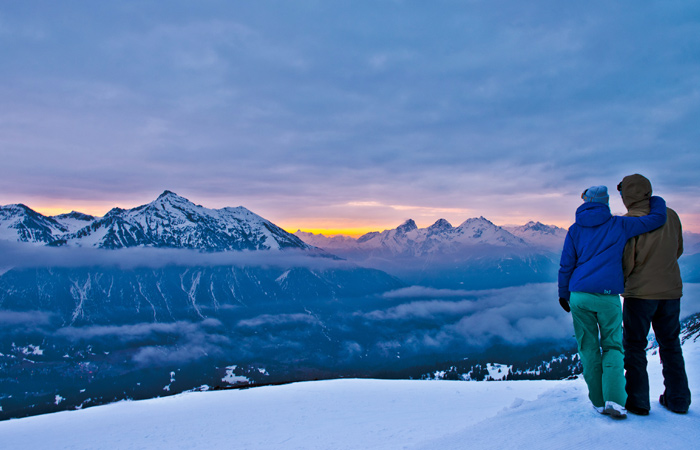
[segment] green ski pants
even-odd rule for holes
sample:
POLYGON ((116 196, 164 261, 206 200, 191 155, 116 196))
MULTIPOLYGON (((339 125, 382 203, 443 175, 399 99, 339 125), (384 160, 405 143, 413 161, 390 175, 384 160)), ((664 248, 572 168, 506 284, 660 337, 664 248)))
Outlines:
POLYGON ((619 295, 597 294, 578 292, 571 292, 570 304, 574 328, 583 369, 583 374, 589 390, 589 398, 595 407, 604 407, 606 401, 611 401, 625 407, 627 396, 625 389, 624 364, 624 352, 622 340, 622 309, 619 295))

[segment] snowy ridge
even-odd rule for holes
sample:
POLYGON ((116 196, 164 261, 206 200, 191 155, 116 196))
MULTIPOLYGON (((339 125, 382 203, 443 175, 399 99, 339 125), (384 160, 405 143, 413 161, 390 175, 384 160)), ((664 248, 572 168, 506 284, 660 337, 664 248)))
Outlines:
POLYGON ((357 243, 357 239, 348 236, 340 235, 328 237, 322 234, 316 234, 299 230, 293 234, 306 243, 313 246, 330 250, 335 249, 355 249, 359 248, 359 244, 357 243))
POLYGON ((62 226, 68 230, 68 233, 74 233, 83 228, 87 226, 96 219, 94 216, 81 213, 76 211, 73 211, 69 213, 53 216, 50 217, 62 225, 62 226))
POLYGON ((52 244, 111 249, 130 247, 157 247, 193 249, 209 251, 242 250, 277 250, 285 248, 313 249, 297 237, 243 207, 212 209, 197 205, 170 191, 165 191, 151 203, 131 209, 114 208, 103 217, 97 218, 76 212, 47 218, 23 205, 11 205, 0 208, 0 239, 52 244))
MULTIPOLYGON (((546 224, 532 220, 524 225, 509 225, 497 226, 483 217, 468 219, 458 227, 453 227, 446 219, 440 219, 427 228, 418 228, 411 218, 395 229, 368 233, 357 239, 348 236, 338 235, 332 237, 300 231, 293 233, 307 244, 330 251, 343 251, 366 252, 384 250, 395 255, 403 254, 424 255, 447 250, 454 251, 456 247, 465 247, 483 244, 505 248, 519 248, 528 247, 557 252, 561 251, 568 229, 546 224)), ((686 256, 700 253, 700 233, 684 232, 684 252, 686 256)))
MULTIPOLYGON (((519 381, 485 382, 349 379, 299 383, 240 390, 193 392, 157 399, 116 403, 77 411, 63 412, 0 422, 0 438, 5 446, 17 450, 45 448, 48 441, 54 449, 171 448, 205 449, 218 448, 273 449, 397 449, 434 450, 522 448, 556 449, 567 448, 643 448, 666 449, 690 448, 700 440, 700 416, 692 404, 689 414, 679 415, 667 411, 655 401, 663 390, 659 357, 648 354, 652 406, 650 415, 643 417, 631 415, 624 422, 617 422, 594 411, 587 397, 587 390, 583 378, 561 381, 519 381), (246 411, 232 417, 231 411, 246 411)), ((686 341, 683 348, 692 393, 696 398, 700 390, 700 344, 686 341)))
POLYGON ((539 222, 531 221, 526 224, 521 226, 503 226, 507 231, 533 245, 559 250, 563 247, 563 243, 567 233, 567 229, 551 225, 546 225, 539 222))
POLYGON ((102 218, 66 238, 71 244, 107 248, 119 248, 137 246, 170 247, 209 250, 276 250, 287 247, 311 248, 297 238, 243 207, 217 209, 210 209, 194 204, 188 200, 169 191, 165 191, 154 202, 128 210, 114 209, 102 218))
POLYGON ((70 231, 68 226, 50 217, 46 217, 26 206, 22 204, 11 204, 13 205, 0 206, 0 240, 4 240, 37 243, 48 243, 53 241, 58 237, 70 231))
POLYGON ((414 220, 409 219, 395 229, 368 233, 355 240, 345 236, 338 236, 331 238, 310 233, 299 232, 294 233, 308 244, 329 250, 350 250, 406 256, 419 256, 443 253, 456 253, 466 248, 478 246, 492 246, 506 248, 524 248, 528 246, 527 242, 519 237, 515 236, 503 228, 495 225, 484 217, 470 218, 455 228, 446 219, 440 219, 427 228, 418 228, 414 220))

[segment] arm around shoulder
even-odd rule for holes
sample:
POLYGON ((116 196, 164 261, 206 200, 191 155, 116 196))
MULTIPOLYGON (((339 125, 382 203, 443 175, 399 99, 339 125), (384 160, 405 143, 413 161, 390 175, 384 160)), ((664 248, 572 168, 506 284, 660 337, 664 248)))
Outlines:
POLYGON ((650 212, 648 215, 639 217, 621 217, 627 233, 627 237, 633 237, 656 229, 664 225, 667 217, 666 204, 663 198, 656 196, 652 196, 650 199, 650 212))

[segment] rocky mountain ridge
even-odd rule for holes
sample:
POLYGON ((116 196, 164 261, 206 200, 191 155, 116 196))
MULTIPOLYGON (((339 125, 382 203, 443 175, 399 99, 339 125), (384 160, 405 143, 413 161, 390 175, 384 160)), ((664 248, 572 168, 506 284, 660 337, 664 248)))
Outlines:
POLYGON ((428 227, 419 229, 414 220, 409 219, 395 229, 368 233, 356 239, 345 236, 328 237, 318 234, 298 231, 294 234, 308 244, 331 251, 337 250, 382 253, 390 255, 419 256, 434 254, 449 254, 480 246, 486 246, 504 249, 524 249, 537 247, 560 250, 566 233, 565 229, 532 221, 522 226, 504 227, 498 226, 482 216, 468 219, 455 228, 446 219, 440 219, 428 227))
POLYGON ((269 221, 241 206, 211 209, 196 205, 185 198, 166 190, 153 202, 130 209, 113 208, 105 216, 97 218, 77 212, 50 217, 46 217, 24 205, 9 205, 0 207, 0 239, 58 246, 62 245, 111 249, 135 247, 182 248, 209 251, 248 250, 277 250, 287 248, 310 250, 311 246, 269 221))

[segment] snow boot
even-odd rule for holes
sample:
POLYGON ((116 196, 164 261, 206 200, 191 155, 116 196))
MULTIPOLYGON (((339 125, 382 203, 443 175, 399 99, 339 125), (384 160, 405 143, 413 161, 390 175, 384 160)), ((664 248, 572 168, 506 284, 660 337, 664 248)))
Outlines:
POLYGON ((629 401, 625 404, 625 409, 629 412, 636 415, 645 416, 649 415, 649 410, 644 408, 638 407, 629 403, 629 401))
POLYGON ((603 414, 608 415, 614 419, 626 419, 627 415, 627 410, 620 405, 614 402, 610 401, 606 401, 604 410, 603 414))
POLYGON ((679 414, 685 414, 689 411, 687 409, 683 410, 676 409, 672 409, 667 403, 666 399, 665 394, 661 394, 659 399, 659 403, 667 409, 672 412, 679 414))

